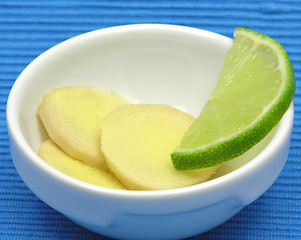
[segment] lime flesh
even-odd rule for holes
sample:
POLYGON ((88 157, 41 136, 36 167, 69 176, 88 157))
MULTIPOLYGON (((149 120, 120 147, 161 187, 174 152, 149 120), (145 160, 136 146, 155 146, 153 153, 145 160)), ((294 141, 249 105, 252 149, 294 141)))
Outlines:
POLYGON ((295 80, 293 68, 286 52, 278 42, 265 35, 259 33, 249 29, 241 28, 236 28, 234 35, 233 45, 228 53, 216 87, 213 91, 209 100, 198 117, 187 131, 182 139, 180 145, 171 155, 172 161, 175 168, 179 170, 187 170, 211 167, 232 159, 246 152, 264 138, 278 123, 288 108, 295 92, 295 80))

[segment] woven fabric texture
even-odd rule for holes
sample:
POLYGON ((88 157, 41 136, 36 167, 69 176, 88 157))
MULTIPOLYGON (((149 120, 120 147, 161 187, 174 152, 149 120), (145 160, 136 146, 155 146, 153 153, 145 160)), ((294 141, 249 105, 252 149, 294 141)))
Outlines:
POLYGON ((104 0, 100 1, 94 0, 48 0, 44 1, 34 0, 17 1, 1 0, 0 5, 0 239, 6 240, 27 239, 75 239, 96 240, 108 238, 95 234, 78 226, 61 214, 48 206, 36 197, 22 181, 14 167, 10 153, 5 114, 7 98, 11 87, 18 76, 27 65, 36 57, 53 46, 67 39, 86 32, 112 26, 137 23, 159 23, 185 25, 215 32, 232 38, 235 27, 240 26, 250 28, 268 35, 280 42, 287 51, 294 68, 297 84, 297 88, 294 100, 295 108, 295 119, 289 157, 284 169, 279 177, 269 190, 253 203, 243 209, 239 214, 220 226, 208 232, 190 239, 301 239, 301 88, 301 1, 288 1, 284 0, 268 1, 231 1, 155 0, 150 1, 144 0, 104 0))

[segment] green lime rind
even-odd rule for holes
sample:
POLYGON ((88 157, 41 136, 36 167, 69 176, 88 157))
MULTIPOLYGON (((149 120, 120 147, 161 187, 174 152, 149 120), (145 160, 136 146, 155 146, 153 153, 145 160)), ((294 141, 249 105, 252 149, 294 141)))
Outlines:
MULTIPOLYGON (((185 144, 183 144, 183 139, 180 145, 171 155, 171 159, 175 168, 178 170, 190 170, 211 167, 232 159, 241 155, 250 149, 264 138, 278 123, 289 107, 292 101, 295 92, 296 86, 293 68, 286 52, 282 46, 275 40, 267 36, 249 29, 241 28, 236 28, 234 35, 235 37, 246 38, 259 44, 266 45, 274 51, 279 61, 279 65, 281 68, 281 85, 276 96, 266 108, 267 110, 263 112, 258 116, 246 127, 232 135, 217 140, 204 145, 192 148, 182 147, 183 145, 187 147, 187 137, 185 138, 189 129, 184 136, 185 144)), ((229 58, 228 54, 225 61, 229 58)), ((189 137, 192 136, 190 132, 189 137)))

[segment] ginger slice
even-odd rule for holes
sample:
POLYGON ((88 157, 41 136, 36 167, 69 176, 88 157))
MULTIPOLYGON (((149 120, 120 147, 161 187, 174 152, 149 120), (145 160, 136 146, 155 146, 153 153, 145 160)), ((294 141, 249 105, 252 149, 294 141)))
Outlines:
POLYGON ((216 170, 218 166, 199 170, 177 171, 174 167, 171 161, 170 155, 178 146, 185 132, 193 122, 194 118, 190 115, 181 111, 166 105, 140 104, 133 104, 116 107, 102 122, 102 143, 101 148, 105 156, 108 166, 111 171, 120 181, 124 185, 129 189, 138 190, 159 190, 177 188, 188 186, 206 181, 216 170))
POLYGON ((84 163, 69 156, 50 139, 42 143, 40 150, 40 157, 47 163, 61 172, 74 178, 82 181, 88 183, 99 186, 116 189, 126 189, 116 178, 113 174, 107 171, 100 169, 92 167, 84 163))
POLYGON ((108 93, 89 87, 63 87, 54 90, 48 95, 44 99, 38 109, 38 113, 51 139, 70 156, 80 160, 92 166, 107 169, 103 155, 100 149, 101 139, 101 122, 103 118, 117 106, 128 103, 125 99, 112 92, 108 93))

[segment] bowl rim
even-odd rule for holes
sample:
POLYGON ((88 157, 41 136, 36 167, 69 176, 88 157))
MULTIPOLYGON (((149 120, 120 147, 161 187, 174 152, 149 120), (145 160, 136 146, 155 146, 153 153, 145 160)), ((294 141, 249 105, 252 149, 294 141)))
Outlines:
POLYGON ((184 34, 188 33, 202 37, 218 38, 223 41, 232 41, 230 38, 210 31, 184 26, 164 24, 131 24, 125 25, 117 26, 96 30, 81 34, 66 40, 56 45, 44 52, 32 61, 21 73, 16 80, 12 87, 8 97, 6 111, 7 128, 9 133, 10 140, 13 141, 28 160, 46 174, 78 189, 102 195, 103 194, 114 197, 115 196, 126 198, 141 198, 139 199, 162 198, 178 196, 183 194, 188 195, 197 192, 201 192, 223 186, 233 181, 237 181, 245 175, 256 170, 259 167, 267 160, 274 150, 280 148, 288 137, 290 136, 293 123, 294 113, 293 101, 289 108, 277 126, 273 137, 264 150, 257 155, 254 159, 237 169, 227 174, 203 183, 185 187, 165 190, 141 191, 126 190, 112 189, 94 185, 75 179, 67 175, 52 167, 42 160, 31 148, 25 139, 19 124, 18 115, 18 105, 14 103, 18 100, 18 92, 22 90, 22 84, 26 84, 22 80, 39 61, 58 51, 66 45, 75 43, 97 35, 104 35, 119 32, 124 32, 136 30, 140 31, 153 30, 168 30, 184 34))

